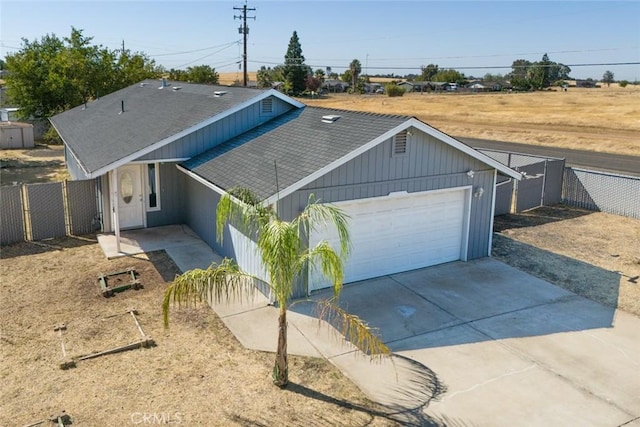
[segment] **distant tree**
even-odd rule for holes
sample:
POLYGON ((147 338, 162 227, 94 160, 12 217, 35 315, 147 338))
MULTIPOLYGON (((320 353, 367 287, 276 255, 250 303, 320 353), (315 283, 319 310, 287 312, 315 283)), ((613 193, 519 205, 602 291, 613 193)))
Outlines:
POLYGON ((188 81, 188 74, 186 71, 177 69, 170 69, 168 73, 168 76, 170 80, 179 81, 188 81))
POLYGON ((349 66, 349 70, 351 73, 351 81, 352 87, 351 85, 352 92, 357 92, 358 84, 359 79, 362 69, 360 61, 357 59, 353 59, 350 64, 349 66))
POLYGON ((482 79, 487 82, 501 82, 504 80, 504 76, 501 74, 496 74, 486 73, 483 77, 482 79))
POLYGON ((343 82, 350 83, 352 82, 352 74, 351 70, 348 69, 343 72, 343 73, 340 77, 343 82))
POLYGON ((428 64, 430 65, 420 67, 422 72, 420 78, 423 81, 432 81, 433 77, 438 73, 439 69, 438 65, 436 64, 428 64))
POLYGON ((405 92, 405 89, 401 87, 395 82, 390 82, 385 85, 385 93, 390 97, 394 97, 403 96, 405 92))
POLYGON ((319 89, 322 85, 322 81, 318 78, 314 76, 310 75, 306 78, 305 84, 306 82, 306 89, 311 92, 318 92, 319 89))
POLYGON ((608 70, 603 74, 602 81, 602 82, 607 84, 607 86, 611 86, 609 85, 614 82, 614 73, 608 70))
POLYGON ((0 58, 0 70, 4 70, 6 68, 6 64, 4 60, 0 58))
POLYGON ((512 71, 508 76, 512 86, 517 89, 524 90, 529 90, 533 89, 538 90, 551 86, 560 80, 564 80, 569 79, 570 67, 563 64, 551 61, 545 52, 540 62, 531 62, 523 59, 515 60, 512 64, 512 71))
POLYGON ((258 88, 271 88, 273 83, 272 75, 272 71, 270 67, 268 68, 263 66, 256 72, 257 84, 258 88))
POLYGON ((464 74, 461 73, 456 70, 452 69, 441 69, 432 77, 432 81, 439 82, 450 82, 463 83, 465 80, 464 74))
POLYGON ((208 65, 198 65, 200 66, 188 67, 187 70, 188 80, 193 83, 210 84, 218 84, 219 80, 219 74, 213 68, 208 65))
POLYGON ((305 80, 307 75, 310 74, 309 67, 304 64, 305 59, 302 53, 301 45, 296 31, 294 31, 289 43, 287 51, 284 60, 284 78, 290 88, 290 92, 294 95, 299 95, 305 90, 306 86, 305 80))
POLYGON ((316 69, 314 73, 314 77, 315 77, 321 81, 323 83, 324 83, 326 74, 325 75, 325 71, 321 69, 316 69))
POLYGON ((7 81, 7 97, 11 103, 20 107, 19 114, 22 119, 33 117, 37 119, 44 119, 62 111, 130 85, 146 78, 157 77, 158 71, 155 62, 147 58, 144 54, 110 50, 91 44, 92 38, 83 35, 83 31, 72 27, 70 36, 62 39, 54 35, 47 35, 38 40, 31 41, 23 39, 22 48, 17 52, 6 57, 7 81))
MULTIPOLYGON (((148 78, 157 78, 163 74, 164 68, 156 65, 154 60, 150 59, 146 54, 139 52, 132 52, 129 50, 117 51, 119 53, 115 69, 115 78, 112 86, 119 89, 139 82, 148 78)), ((103 93, 110 93, 110 91, 103 93)), ((106 62, 106 57, 104 61, 106 62)))
POLYGON ((626 80, 622 80, 618 82, 619 86, 619 87, 624 88, 630 83, 626 80))

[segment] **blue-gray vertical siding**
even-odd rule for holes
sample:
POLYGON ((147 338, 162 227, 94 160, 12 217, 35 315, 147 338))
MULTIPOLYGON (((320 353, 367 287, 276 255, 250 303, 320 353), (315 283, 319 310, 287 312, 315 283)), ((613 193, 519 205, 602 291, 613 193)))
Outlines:
POLYGON ((227 226, 225 226, 222 243, 217 241, 216 220, 216 211, 220 196, 218 193, 195 180, 185 175, 184 180, 184 213, 183 215, 184 223, 190 227, 195 233, 221 256, 235 259, 235 254, 230 234, 227 226))
POLYGON ((293 105, 271 96, 273 111, 267 115, 261 111, 262 102, 257 102, 233 114, 211 124, 182 138, 141 157, 136 160, 186 159, 202 153, 271 119, 291 109, 293 105))
POLYGON ((152 227, 176 224, 182 224, 184 221, 183 217, 185 212, 183 200, 185 180, 185 175, 178 171, 175 163, 159 163, 159 176, 160 210, 147 212, 147 227, 152 227))
POLYGON ((82 180, 88 178, 84 171, 83 171, 81 167, 69 150, 69 149, 65 144, 65 152, 64 150, 65 158, 65 163, 68 171, 70 175, 73 180, 82 180))
POLYGON ((488 256, 491 221, 494 169, 474 158, 422 132, 415 132, 408 143, 406 155, 392 156, 392 138, 386 141, 312 182, 279 202, 278 211, 282 218, 289 219, 294 217, 304 208, 311 193, 318 199, 326 203, 373 197, 385 196, 392 192, 405 191, 410 193, 466 186, 482 187, 484 192, 481 198, 472 197, 469 228, 468 259, 488 256), (467 173, 470 169, 474 171, 474 176, 470 179, 467 173))

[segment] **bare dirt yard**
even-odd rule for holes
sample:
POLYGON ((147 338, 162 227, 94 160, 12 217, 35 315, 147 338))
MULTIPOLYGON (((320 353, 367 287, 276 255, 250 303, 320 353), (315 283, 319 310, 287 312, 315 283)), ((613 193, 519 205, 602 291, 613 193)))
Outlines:
POLYGON ((640 220, 599 212, 593 212, 559 205, 551 207, 543 207, 520 213, 495 217, 493 249, 493 256, 499 260, 596 302, 640 316, 640 220))
POLYGON ((0 185, 11 185, 14 183, 40 183, 57 181, 61 181, 69 177, 64 164, 64 153, 63 146, 47 145, 38 145, 32 149, 22 149, 0 150, 0 185))
POLYGON ((161 306, 164 289, 178 271, 163 251, 141 256, 107 260, 92 236, 11 245, 2 248, 0 263, 0 286, 2 305, 0 312, 0 426, 24 426, 65 410, 72 418, 73 426, 91 426, 165 424, 212 426, 308 425, 313 426, 396 426, 339 371, 322 358, 290 357, 291 385, 284 391, 271 384, 272 354, 247 350, 239 343, 213 311, 205 307, 183 309, 172 313, 170 330, 165 330, 162 323, 161 306), (53 326, 65 323, 67 328, 62 335, 68 357, 76 357, 136 342, 141 336, 128 308, 135 308, 140 328, 156 342, 154 347, 137 349, 78 362, 74 368, 62 370, 62 341, 53 326), (134 267, 144 289, 123 291, 110 298, 101 296, 97 280, 99 274, 119 271, 134 267))
MULTIPOLYGON (((173 312, 169 331, 162 326, 161 303, 165 286, 179 271, 163 251, 140 256, 107 260, 92 235, 4 246, 0 253, 0 296, 3 304, 0 313, 0 382, 0 425, 26 425, 65 410, 78 426, 137 425, 144 419, 184 425, 238 425, 383 426, 397 425, 336 369, 323 359, 290 357, 292 386, 283 391, 272 385, 269 378, 274 355, 244 349, 216 315, 206 307, 184 309, 173 312), (68 357, 75 357, 129 344, 141 338, 134 321, 126 310, 136 308, 136 318, 145 334, 153 339, 156 345, 77 362, 76 367, 62 371, 61 339, 53 326, 65 324, 67 329, 61 334, 68 357), (97 276, 123 270, 133 266, 144 289, 123 291, 108 299, 101 295, 97 276)), ((640 316, 640 220, 558 206, 496 218, 493 255, 501 261, 593 300, 640 316)))

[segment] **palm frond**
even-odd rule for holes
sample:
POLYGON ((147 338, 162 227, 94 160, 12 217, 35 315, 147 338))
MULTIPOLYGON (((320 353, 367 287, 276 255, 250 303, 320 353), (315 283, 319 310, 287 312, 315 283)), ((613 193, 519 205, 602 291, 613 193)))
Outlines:
POLYGON ((324 299, 316 302, 316 313, 319 319, 326 321, 334 327, 350 342, 366 354, 376 358, 386 357, 391 355, 391 351, 366 323, 356 315, 348 313, 337 305, 334 300, 328 300, 324 299))
POLYGON ((165 328, 169 326, 169 313, 172 303, 179 307, 193 305, 202 302, 228 302, 236 300, 241 302, 244 294, 253 295, 256 290, 254 283, 255 277, 242 271, 234 261, 226 258, 219 264, 212 264, 208 269, 194 269, 177 276, 165 291, 163 302, 163 316, 165 328))
POLYGON ((308 267, 313 270, 319 270, 326 279, 332 284, 335 298, 339 295, 343 283, 344 277, 343 263, 341 258, 329 244, 324 240, 320 242, 306 254, 304 259, 307 263, 308 267))
POLYGON ((248 189, 238 188, 232 188, 220 198, 216 211, 216 237, 219 242, 223 242, 224 227, 227 222, 242 230, 242 232, 250 236, 258 232, 262 227, 268 223, 272 214, 270 210, 261 205, 258 197, 248 189))
POLYGON ((323 204, 316 200, 314 195, 311 194, 307 205, 301 214, 293 221, 304 230, 307 236, 314 230, 325 225, 331 225, 335 227, 340 241, 340 254, 343 260, 349 256, 351 249, 350 237, 348 229, 348 221, 350 217, 338 207, 328 204, 323 204))

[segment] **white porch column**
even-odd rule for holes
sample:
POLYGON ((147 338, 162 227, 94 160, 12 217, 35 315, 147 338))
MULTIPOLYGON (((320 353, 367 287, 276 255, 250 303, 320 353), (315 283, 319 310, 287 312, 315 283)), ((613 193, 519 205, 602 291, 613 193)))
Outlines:
POLYGON ((121 252, 120 243, 120 227, 119 222, 118 203, 119 199, 118 182, 118 172, 116 168, 115 170, 111 171, 111 185, 112 189, 111 194, 111 204, 113 216, 113 224, 115 232, 116 242, 116 252, 119 253, 121 252))

